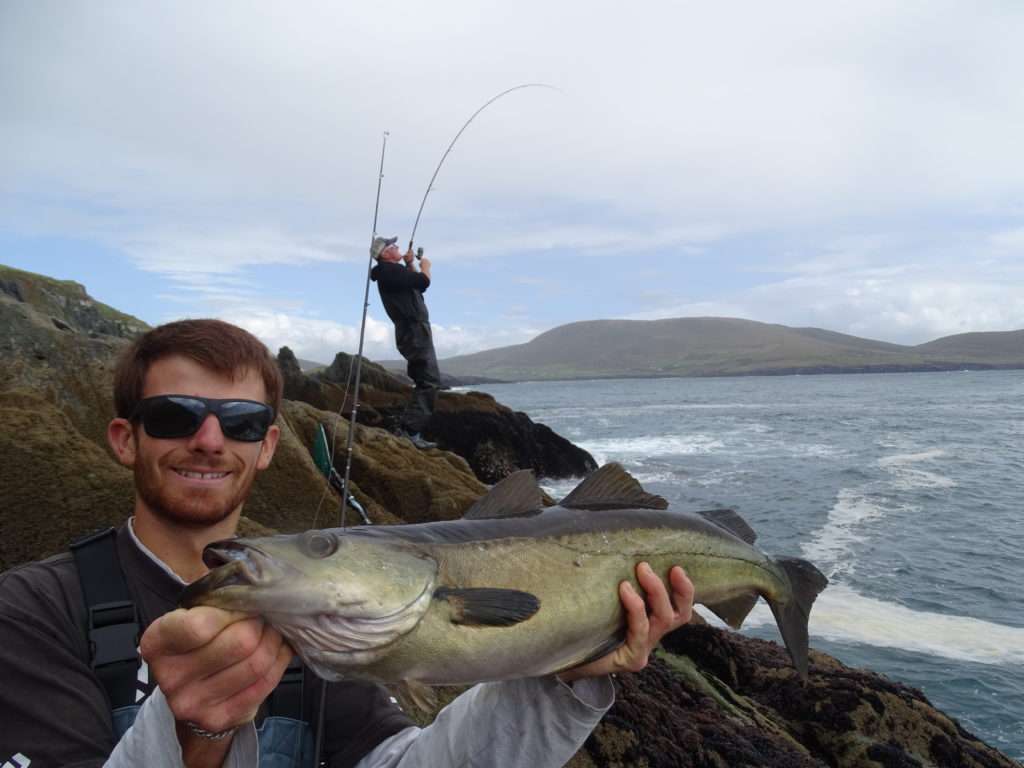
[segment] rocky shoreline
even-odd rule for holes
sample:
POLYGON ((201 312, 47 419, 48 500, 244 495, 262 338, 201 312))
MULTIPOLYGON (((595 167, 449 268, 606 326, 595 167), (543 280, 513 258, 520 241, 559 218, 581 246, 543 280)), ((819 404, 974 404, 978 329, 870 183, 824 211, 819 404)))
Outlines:
MULTIPOLYGON (((1020 768, 1019 764, 983 743, 929 703, 922 693, 872 672, 848 667, 823 653, 812 652, 809 680, 802 683, 779 645, 694 622, 667 637, 663 649, 643 673, 617 678, 618 702, 570 764, 573 768, 699 766, 966 767, 1020 768)), ((64 550, 71 539, 87 531, 123 521, 132 504, 132 477, 111 457, 103 436, 110 411, 110 377, 116 352, 145 325, 91 300, 83 287, 25 273, 4 274, 0 299, 0 512, 0 570, 64 550)), ((481 393, 443 392, 427 434, 440 448, 423 452, 388 432, 406 400, 407 386, 379 366, 365 365, 352 463, 352 489, 375 525, 458 518, 490 485, 518 468, 531 468, 546 477, 583 476, 596 467, 591 456, 553 432, 481 393)), ((289 349, 277 356, 286 380, 286 400, 278 420, 283 434, 273 466, 258 478, 242 524, 243 533, 300 530, 338 525, 339 501, 313 463, 311 450, 318 425, 324 423, 336 448, 335 465, 343 473, 351 403, 345 399, 351 357, 341 353, 329 367, 306 375, 289 349)))

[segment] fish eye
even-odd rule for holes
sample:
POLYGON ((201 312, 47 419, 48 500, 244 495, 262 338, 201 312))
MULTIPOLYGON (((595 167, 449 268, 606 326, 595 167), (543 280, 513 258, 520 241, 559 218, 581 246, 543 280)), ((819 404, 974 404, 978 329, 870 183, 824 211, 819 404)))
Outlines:
POLYGON ((307 552, 313 557, 322 558, 328 557, 336 552, 339 542, 338 537, 333 533, 326 531, 311 531, 307 533, 305 544, 307 552))

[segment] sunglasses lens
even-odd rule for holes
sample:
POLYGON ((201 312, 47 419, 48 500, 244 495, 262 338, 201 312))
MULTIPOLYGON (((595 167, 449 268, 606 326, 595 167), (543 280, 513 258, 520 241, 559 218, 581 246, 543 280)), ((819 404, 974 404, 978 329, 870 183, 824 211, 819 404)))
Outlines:
POLYGON ((225 436, 234 440, 248 442, 255 442, 263 440, 273 420, 273 413, 270 407, 261 403, 246 401, 228 401, 220 404, 218 414, 222 431, 225 436))
POLYGON ((201 401, 190 398, 178 397, 160 397, 149 400, 142 415, 143 427, 152 438, 171 439, 190 436, 198 430, 206 413, 206 405, 201 401))

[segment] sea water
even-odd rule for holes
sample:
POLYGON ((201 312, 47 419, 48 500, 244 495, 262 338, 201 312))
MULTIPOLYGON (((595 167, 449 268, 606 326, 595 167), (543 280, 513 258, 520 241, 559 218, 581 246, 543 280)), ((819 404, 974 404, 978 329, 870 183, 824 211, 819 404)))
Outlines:
MULTIPOLYGON (((868 668, 917 688, 971 732, 1017 760, 1024 760, 1024 371, 546 382, 474 386, 589 450, 599 464, 618 461, 649 489, 682 509, 733 508, 759 533, 758 545, 769 554, 802 556, 814 562, 832 582, 813 607, 810 626, 811 645, 855 666, 868 668)), ((745 624, 744 632, 776 640, 774 621, 762 601, 745 624)), ((573 488, 576 480, 541 481, 557 499, 573 488)))

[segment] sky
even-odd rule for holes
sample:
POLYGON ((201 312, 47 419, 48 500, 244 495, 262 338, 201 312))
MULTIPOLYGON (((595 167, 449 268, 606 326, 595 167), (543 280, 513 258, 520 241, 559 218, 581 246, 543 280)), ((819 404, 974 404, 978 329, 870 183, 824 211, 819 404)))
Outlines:
POLYGON ((522 342, 561 324, 590 319, 724 316, 832 330, 910 345, 958 332, 1024 329, 1024 44, 1024 4, 1016 2, 607 2, 603 0, 434 2, 157 2, 0 0, 0 264, 83 283, 94 298, 154 325, 183 317, 218 316, 254 331, 274 352, 286 344, 301 358, 329 363, 338 351, 356 352, 366 303, 365 351, 372 359, 396 359, 392 330, 373 284, 364 300, 378 186, 377 232, 408 242, 419 205, 425 204, 415 239, 434 263, 427 297, 439 358, 522 342), (475 111, 500 92, 527 82, 552 85, 514 90, 480 112, 453 146, 428 193, 428 182, 453 138, 475 111))

